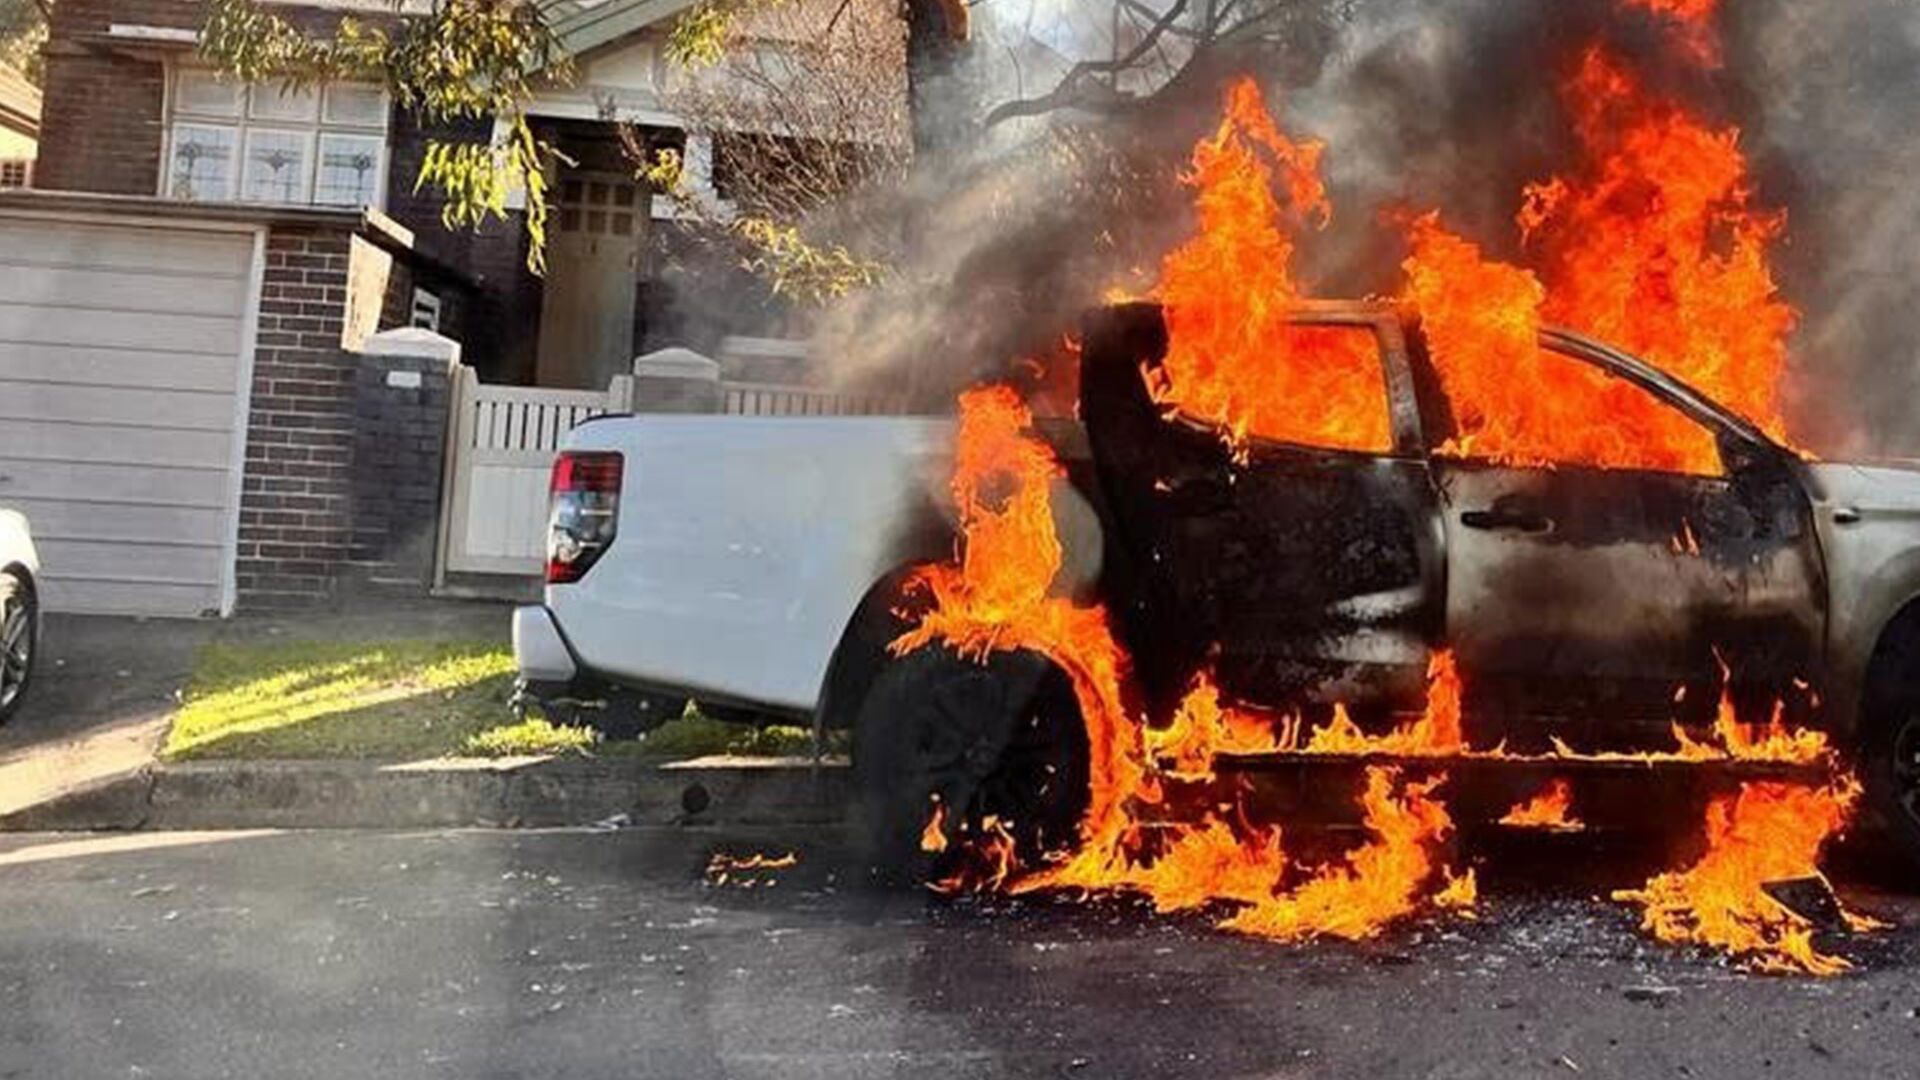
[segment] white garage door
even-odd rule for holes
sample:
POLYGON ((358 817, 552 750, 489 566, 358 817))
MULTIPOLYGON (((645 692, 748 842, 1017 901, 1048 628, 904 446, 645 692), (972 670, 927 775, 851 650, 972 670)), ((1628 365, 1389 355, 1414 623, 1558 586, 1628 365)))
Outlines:
POLYGON ((182 615, 223 614, 231 609, 233 552, 251 358, 247 316, 255 278, 256 232, 252 229, 0 215, 0 502, 28 514, 41 553, 45 606, 56 611, 182 615))

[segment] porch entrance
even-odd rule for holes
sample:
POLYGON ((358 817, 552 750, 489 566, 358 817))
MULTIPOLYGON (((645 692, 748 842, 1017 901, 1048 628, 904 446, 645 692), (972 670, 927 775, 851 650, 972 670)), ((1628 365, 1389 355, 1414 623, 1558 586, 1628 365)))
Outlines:
POLYGON ((636 287, 648 220, 649 195, 630 178, 616 173, 569 172, 557 187, 549 227, 547 267, 537 349, 536 383, 545 388, 603 389, 613 376, 628 372, 633 358, 636 287))

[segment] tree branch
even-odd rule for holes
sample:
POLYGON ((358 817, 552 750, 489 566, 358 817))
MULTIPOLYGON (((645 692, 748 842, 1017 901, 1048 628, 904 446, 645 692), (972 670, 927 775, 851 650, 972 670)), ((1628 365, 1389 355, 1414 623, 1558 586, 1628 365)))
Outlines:
POLYGON ((1079 61, 1072 66, 1051 92, 1035 98, 1019 99, 1001 104, 988 113, 982 127, 991 128, 1009 119, 1041 115, 1065 107, 1089 107, 1093 103, 1084 97, 1079 84, 1090 75, 1114 75, 1131 67, 1155 48, 1160 39, 1185 13, 1189 0, 1176 0, 1165 13, 1159 16, 1143 37, 1122 56, 1102 61, 1079 61))

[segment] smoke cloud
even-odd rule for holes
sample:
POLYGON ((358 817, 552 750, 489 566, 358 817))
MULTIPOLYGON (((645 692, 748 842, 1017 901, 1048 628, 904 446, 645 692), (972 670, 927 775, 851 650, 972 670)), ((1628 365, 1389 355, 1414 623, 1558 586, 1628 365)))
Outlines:
MULTIPOLYGON (((1302 245, 1303 275, 1324 296, 1396 292, 1403 241, 1383 217, 1399 211, 1433 209, 1496 257, 1520 259, 1514 216, 1523 186, 1566 169, 1574 151, 1556 86, 1581 47, 1598 39, 1634 59, 1636 71, 1714 123, 1739 126, 1762 204, 1789 215, 1774 261, 1784 294, 1803 316, 1794 340, 1789 400, 1795 434, 1821 453, 1920 454, 1920 412, 1905 405, 1920 388, 1920 308, 1911 297, 1920 262, 1920 130, 1908 117, 1920 93, 1920 10, 1901 0, 1722 0, 1723 65, 1704 69, 1653 16, 1609 0, 1519 4, 1506 0, 1353 0, 1315 6, 1280 48, 1239 54, 1206 71, 1187 70, 1147 108, 1098 118, 1066 113, 1002 126, 872 209, 871 219, 905 238, 899 282, 831 310, 818 328, 820 350, 846 378, 908 371, 919 394, 935 398, 1056 343, 1109 286, 1148 285, 1161 256, 1192 224, 1177 178, 1193 140, 1213 124, 1223 78, 1244 71, 1264 81, 1288 132, 1324 140, 1334 222, 1302 245)), ((1105 55, 1101 24, 1069 0, 1034 0, 1027 6, 976 5, 978 39, 963 77, 983 113, 993 103, 1044 91, 1073 58, 1105 55)))

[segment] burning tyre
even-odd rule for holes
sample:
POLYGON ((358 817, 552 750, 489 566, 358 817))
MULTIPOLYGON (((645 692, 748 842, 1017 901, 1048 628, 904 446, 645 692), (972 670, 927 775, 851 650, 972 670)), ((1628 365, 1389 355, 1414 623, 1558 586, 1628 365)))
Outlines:
POLYGON ((854 732, 853 759, 862 834, 871 863, 884 880, 909 883, 930 877, 959 838, 993 836, 1025 864, 1070 845, 1088 798, 1087 739, 1070 682, 1061 671, 1033 652, 1002 652, 977 662, 946 648, 924 648, 895 660, 878 676, 860 710, 854 732))

